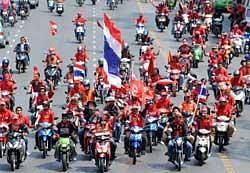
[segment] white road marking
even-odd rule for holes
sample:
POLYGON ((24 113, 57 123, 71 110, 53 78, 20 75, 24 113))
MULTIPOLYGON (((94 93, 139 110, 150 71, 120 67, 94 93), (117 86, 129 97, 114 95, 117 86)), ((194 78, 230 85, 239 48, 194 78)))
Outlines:
POLYGON ((96 44, 96 42, 97 41, 93 40, 93 44, 96 44))
POLYGON ((17 33, 15 36, 16 37, 18 37, 17 33))
POLYGON ((15 42, 17 40, 13 39, 12 42, 15 42))
POLYGON ((94 17, 96 17, 96 14, 91 15, 94 17))
POLYGON ((93 45, 93 49, 96 49, 96 45, 93 45))
POLYGON ((96 30, 93 30, 94 35, 96 32, 96 30))
POLYGON ((23 28, 23 26, 21 25, 18 27, 23 28))
POLYGON ((93 67, 96 67, 97 65, 98 64, 93 64, 93 67))
MULTIPOLYGON (((93 55, 96 55, 96 53, 97 52, 93 51, 93 55)), ((94 61, 95 61, 95 60, 94 59, 94 61)))
POLYGON ((8 54, 11 52, 9 51, 5 52, 8 54))
POLYGON ((96 35, 93 35, 93 39, 96 39, 96 35))
POLYGON ((11 48, 14 46, 12 45, 8 46, 11 48))
MULTIPOLYGON (((97 61, 97 59, 95 58, 93 58, 93 61, 97 61)), ((93 54, 95 53, 97 52, 93 52, 93 54)))
POLYGON ((21 32, 19 29, 17 32, 21 32))
POLYGON ((24 22, 26 21, 22 21, 22 24, 26 23, 24 22))

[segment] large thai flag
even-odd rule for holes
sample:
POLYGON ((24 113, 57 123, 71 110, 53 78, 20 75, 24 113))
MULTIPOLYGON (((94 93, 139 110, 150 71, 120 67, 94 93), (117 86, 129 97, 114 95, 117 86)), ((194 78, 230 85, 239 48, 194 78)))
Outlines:
POLYGON ((75 80, 79 80, 83 81, 83 80, 85 76, 85 70, 83 65, 81 64, 75 63, 73 67, 73 73, 74 71, 73 75, 73 79, 75 80))
POLYGON ((120 30, 116 27, 110 18, 105 14, 104 15, 103 19, 104 23, 103 29, 104 37, 104 58, 107 64, 107 68, 106 71, 108 76, 108 80, 110 84, 116 87, 120 88, 121 86, 121 80, 119 76, 119 68, 121 60, 122 43, 121 34, 120 30))

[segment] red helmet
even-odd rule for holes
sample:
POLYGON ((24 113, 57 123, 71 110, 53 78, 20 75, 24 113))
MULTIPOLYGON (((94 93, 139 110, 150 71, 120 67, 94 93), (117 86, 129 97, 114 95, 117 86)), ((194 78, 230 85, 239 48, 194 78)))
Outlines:
POLYGON ((195 35, 200 35, 200 31, 195 31, 195 35))

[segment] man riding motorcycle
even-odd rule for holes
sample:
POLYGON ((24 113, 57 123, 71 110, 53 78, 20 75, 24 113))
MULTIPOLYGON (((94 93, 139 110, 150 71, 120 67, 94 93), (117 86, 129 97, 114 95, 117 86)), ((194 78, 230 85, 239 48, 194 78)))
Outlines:
POLYGON ((243 34, 242 30, 240 29, 238 24, 237 24, 233 25, 233 26, 231 31, 232 35, 238 35, 242 36, 243 34))
POLYGON ((245 56, 246 62, 246 64, 241 67, 239 71, 240 71, 241 76, 245 76, 250 75, 250 58, 247 54, 247 56, 245 56))
MULTIPOLYGON (((39 112, 38 113, 36 121, 34 125, 36 126, 34 127, 37 127, 39 123, 48 123, 54 125, 56 124, 55 119, 55 114, 53 110, 51 109, 50 108, 50 103, 48 102, 43 102, 43 110, 42 110, 39 112)), ((38 145, 39 141, 38 136, 38 130, 35 135, 35 145, 34 149, 36 149, 38 145)))
POLYGON ((46 58, 45 62, 47 66, 46 67, 44 71, 46 71, 49 65, 53 65, 57 66, 59 73, 60 77, 62 77, 62 72, 60 66, 61 61, 62 63, 61 56, 60 58, 59 54, 56 53, 56 49, 54 48, 49 48, 48 53, 46 57, 46 58))
POLYGON ((46 84, 44 80, 40 79, 40 74, 38 73, 34 74, 33 75, 33 79, 30 81, 28 89, 28 93, 33 93, 31 92, 38 93, 40 89, 40 88, 45 86, 45 84, 46 84))
POLYGON ((30 57, 29 55, 30 51, 30 47, 28 43, 27 42, 26 38, 23 36, 21 37, 20 38, 20 43, 17 44, 14 50, 15 53, 16 51, 17 56, 20 56, 21 53, 25 53, 27 58, 25 61, 27 66, 28 64, 29 66, 30 61, 30 57))
POLYGON ((72 97, 76 94, 79 94, 81 98, 82 102, 84 102, 83 98, 84 96, 84 88, 80 81, 79 80, 75 80, 74 83, 73 89, 72 87, 69 92, 69 96, 72 97))
MULTIPOLYGON (((59 136, 59 137, 63 137, 66 138, 71 137, 70 140, 70 160, 77 160, 76 157, 77 153, 76 152, 75 146, 77 142, 76 133, 77 135, 77 129, 74 124, 74 123, 70 121, 70 118, 68 113, 63 113, 61 122, 59 122, 56 126, 57 130, 56 131, 59 136)), ((55 148, 55 151, 54 156, 58 161, 59 159, 59 149, 60 145, 57 141, 55 148)))
MULTIPOLYGON (((227 136, 225 143, 226 145, 229 144, 229 137, 231 137, 234 131, 234 126, 232 122, 234 121, 234 119, 232 115, 232 110, 233 108, 231 104, 226 101, 228 100, 224 97, 221 97, 219 101, 218 105, 216 105, 216 115, 217 117, 222 116, 226 116, 230 118, 231 118, 231 123, 229 124, 228 131, 226 136, 227 136)), ((215 144, 218 144, 218 136, 215 135, 215 141, 214 139, 215 144)))
POLYGON ((191 92, 190 94, 189 92, 185 94, 184 99, 184 100, 179 107, 180 107, 181 112, 185 114, 186 113, 195 113, 196 105, 192 100, 191 96, 191 92))
POLYGON ((112 96, 110 96, 105 99, 105 103, 106 103, 103 109, 103 110, 108 111, 108 113, 111 115, 109 116, 117 117, 119 113, 119 109, 117 105, 115 103, 115 98, 112 96))
POLYGON ((145 24, 146 22, 146 21, 142 13, 140 13, 138 18, 136 18, 136 25, 141 24, 145 24))
POLYGON ((86 47, 82 48, 84 47, 82 46, 81 45, 77 47, 77 51, 74 56, 73 60, 75 60, 77 62, 82 62, 87 63, 89 59, 87 54, 86 47))
POLYGON ((192 49, 190 45, 189 45, 187 40, 185 39, 183 39, 183 43, 182 44, 178 49, 178 51, 180 55, 180 57, 187 57, 185 58, 189 57, 192 57, 191 49, 192 51, 192 49))
POLYGON ((232 88, 239 87, 244 87, 245 85, 245 81, 240 75, 240 71, 238 70, 237 69, 234 73, 233 78, 231 78, 231 84, 232 88))
MULTIPOLYGON (((144 120, 140 113, 139 112, 139 107, 135 105, 132 105, 131 108, 131 112, 129 113, 129 117, 130 121, 129 126, 130 129, 136 126, 140 127, 141 128, 145 127, 144 126, 144 120)), ((145 154, 146 140, 146 136, 144 132, 142 135, 142 137, 141 154, 143 155, 145 154)), ((130 137, 126 136, 124 138, 124 143, 125 153, 128 154, 129 152, 129 138, 130 137)))
POLYGON ((204 48, 205 45, 204 42, 203 38, 200 32, 201 31, 195 31, 195 32, 192 38, 192 43, 194 44, 198 44, 202 46, 204 48))
POLYGON ((38 95, 34 97, 33 104, 32 102, 32 107, 34 108, 38 106, 43 105, 43 103, 49 101, 50 99, 46 92, 46 91, 45 87, 41 87, 39 90, 38 95))
POLYGON ((0 70, 1 80, 2 78, 4 73, 12 74, 12 70, 9 64, 10 64, 10 63, 9 59, 5 58, 2 60, 2 62, 0 70))
POLYGON ((92 90, 90 86, 90 82, 89 80, 85 80, 83 84, 84 88, 83 100, 83 104, 85 105, 90 101, 94 101, 95 99, 95 95, 93 89, 92 90))
POLYGON ((6 73, 3 75, 3 79, 4 80, 0 81, 0 90, 3 91, 7 91, 10 97, 10 109, 13 110, 15 105, 15 100, 14 93, 17 88, 16 86, 16 82, 12 80, 10 74, 6 73))
POLYGON ((165 2, 161 2, 157 5, 154 4, 152 0, 152 2, 153 6, 156 8, 156 12, 155 21, 157 26, 159 25, 158 22, 158 17, 162 15, 163 13, 166 18, 166 24, 167 28, 170 20, 168 16, 169 11, 168 8, 168 7, 165 2))
MULTIPOLYGON (((167 148, 168 146, 168 151, 167 153, 169 157, 169 161, 173 161, 173 155, 175 147, 173 140, 174 138, 179 137, 184 137, 184 139, 187 136, 188 130, 184 120, 181 114, 182 113, 178 113, 173 117, 173 121, 167 127, 172 129, 171 137, 171 141, 170 139, 167 148)), ((185 139, 184 146, 184 150, 185 156, 184 161, 190 161, 190 159, 192 152, 192 144, 186 139, 185 139)))
MULTIPOLYGON (((72 23, 73 21, 76 27, 78 26, 83 26, 84 31, 85 33, 85 24, 87 20, 86 20, 80 12, 79 11, 72 21, 72 23)), ((75 35, 76 33, 76 28, 75 29, 75 35)))

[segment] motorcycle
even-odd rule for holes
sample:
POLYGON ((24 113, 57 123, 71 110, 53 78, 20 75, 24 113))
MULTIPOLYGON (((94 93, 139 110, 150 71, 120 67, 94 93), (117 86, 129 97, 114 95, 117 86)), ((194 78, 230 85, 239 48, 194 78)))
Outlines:
POLYGON ((3 27, 7 27, 8 21, 8 17, 9 15, 7 10, 3 10, 2 13, 2 21, 3 27))
POLYGON ((190 72, 191 68, 191 59, 190 58, 192 57, 182 57, 179 59, 179 63, 182 64, 182 68, 181 72, 185 75, 186 75, 190 72))
POLYGON ((158 130, 158 119, 154 117, 149 116, 149 117, 146 118, 146 125, 145 130, 147 134, 149 150, 150 153, 152 153, 152 146, 155 145, 156 147, 157 143, 157 136, 156 134, 158 130))
POLYGON ((180 21, 178 21, 178 22, 174 24, 174 38, 178 41, 182 38, 183 32, 183 27, 184 29, 183 23, 182 25, 180 21))
POLYGON ((95 133, 96 144, 95 149, 95 156, 97 164, 96 164, 101 173, 108 171, 110 165, 111 151, 111 146, 110 142, 111 134, 108 132, 104 133, 95 133))
POLYGON ((51 151, 52 147, 52 139, 53 135, 52 128, 51 129, 52 125, 49 123, 41 123, 39 124, 40 128, 38 131, 38 141, 39 139, 38 146, 39 150, 43 152, 43 158, 46 158, 48 151, 51 151))
POLYGON ((36 108, 31 108, 30 113, 31 111, 31 121, 32 125, 34 125, 36 121, 37 117, 37 113, 42 110, 43 110, 43 106, 41 105, 37 105, 36 108))
POLYGON ((209 151, 211 146, 210 145, 210 131, 209 131, 205 129, 200 129, 198 132, 196 139, 195 146, 195 152, 194 156, 197 161, 198 161, 200 166, 201 166, 205 163, 203 162, 208 159, 210 155, 209 151))
POLYGON ((130 143, 129 151, 129 155, 133 158, 133 165, 137 164, 136 163, 136 158, 140 156, 141 152, 142 139, 142 135, 143 129, 137 126, 136 126, 130 129, 130 131, 129 143, 130 143))
POLYGON ((82 41, 83 41, 85 36, 85 32, 84 25, 82 24, 78 24, 80 25, 76 25, 75 32, 75 36, 77 40, 78 41, 80 42, 78 43, 82 43, 82 41))
POLYGON ((184 141, 182 137, 178 137, 174 139, 173 140, 174 146, 174 150, 172 162, 174 164, 178 170, 179 171, 181 171, 181 167, 184 162, 184 158, 183 155, 184 155, 183 151, 184 141))
POLYGON ((247 31, 244 35, 243 40, 244 45, 243 43, 244 47, 243 45, 244 50, 245 55, 246 54, 250 53, 250 33, 248 32, 247 31))
POLYGON ((239 114, 243 112, 243 107, 245 100, 245 93, 242 87, 236 87, 232 89, 235 95, 235 100, 236 104, 235 102, 236 106, 235 104, 236 108, 236 114, 237 116, 241 115, 239 114))
POLYGON ((163 31, 166 27, 167 27, 169 23, 169 19, 167 15, 164 13, 162 13, 156 17, 156 24, 158 28, 162 33, 163 31))
POLYGON ((55 7, 55 1, 53 0, 47 0, 47 6, 50 12, 54 12, 53 11, 55 7))
POLYGON ((104 84, 103 79, 98 79, 96 83, 95 81, 94 87, 95 91, 96 98, 95 96, 96 100, 96 101, 100 101, 101 104, 103 104, 105 99, 107 96, 109 92, 109 88, 105 86, 105 82, 104 84))
POLYGON ((26 154, 26 147, 24 139, 23 140, 21 132, 14 132, 8 135, 8 141, 6 145, 7 153, 7 161, 10 165, 11 167, 11 171, 15 171, 15 169, 19 169, 20 168, 20 164, 25 161, 27 155, 26 154))
POLYGON ((21 19, 22 20, 23 20, 27 19, 27 15, 24 7, 20 7, 20 13, 19 11, 21 19))
POLYGON ((199 61, 200 63, 203 59, 203 50, 201 45, 197 44, 195 44, 193 50, 192 49, 193 59, 193 68, 198 68, 199 61))
POLYGON ((59 140, 58 145, 59 143, 59 157, 58 161, 63 163, 62 164, 63 171, 67 171, 67 170, 69 167, 69 162, 71 158, 69 157, 71 157, 70 146, 70 138, 68 137, 69 138, 60 137, 59 140))
POLYGON ((213 18, 212 21, 212 25, 211 30, 213 34, 217 37, 222 33, 223 24, 222 26, 223 22, 223 18, 213 18))
POLYGON ((143 40, 145 28, 144 24, 140 23, 136 26, 136 42, 140 43, 139 44, 143 42, 143 40))
POLYGON ((1 158, 5 155, 6 151, 7 137, 7 136, 9 129, 8 125, 4 123, 1 123, 0 126, 0 158, 1 158))
POLYGON ((85 0, 76 0, 76 2, 80 8, 82 5, 83 5, 85 0))
POLYGON ((177 89, 173 89, 172 87, 172 89, 173 95, 175 98, 176 94, 177 91, 178 92, 180 89, 180 84, 179 86, 180 82, 180 79, 181 71, 177 69, 173 69, 171 70, 170 71, 170 79, 174 81, 175 85, 175 88, 177 89), (173 92, 174 91, 176 91, 176 92, 173 92))
POLYGON ((59 15, 60 17, 64 11, 64 7, 63 3, 57 3, 56 6, 56 11, 59 15))
POLYGON ((15 19, 14 15, 9 15, 8 17, 8 21, 11 27, 14 27, 15 23, 15 19))
POLYGON ((234 53, 236 57, 239 57, 239 55, 242 51, 243 42, 241 36, 237 35, 234 35, 232 41, 233 43, 234 53))
POLYGON ((223 152, 222 151, 224 147, 227 136, 228 127, 229 127, 230 118, 225 116, 219 116, 218 118, 217 116, 216 123, 216 130, 215 135, 217 136, 217 140, 218 142, 217 141, 219 148, 219 152, 223 152))
POLYGON ((19 74, 21 73, 22 70, 22 73, 25 73, 27 61, 28 58, 26 52, 19 52, 18 54, 17 52, 16 59, 16 68, 19 74))
POLYGON ((60 75, 58 69, 59 68, 55 65, 50 64, 50 66, 49 64, 45 70, 45 80, 48 81, 52 81, 54 86, 58 86, 60 79, 60 75))
POLYGON ((108 5, 110 9, 110 10, 114 10, 116 6, 116 4, 115 0, 109 0, 109 4, 108 5))

